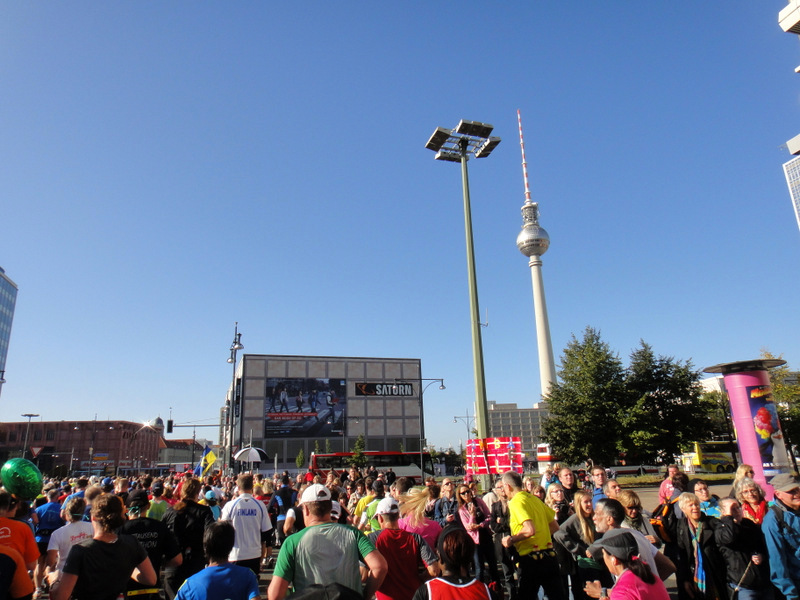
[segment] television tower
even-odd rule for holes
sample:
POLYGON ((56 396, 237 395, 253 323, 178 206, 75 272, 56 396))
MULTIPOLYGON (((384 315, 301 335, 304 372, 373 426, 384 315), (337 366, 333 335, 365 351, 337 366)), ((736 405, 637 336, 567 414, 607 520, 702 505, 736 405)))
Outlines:
POLYGON ((516 244, 521 253, 530 258, 529 263, 531 272, 537 337, 541 391, 542 396, 548 393, 551 385, 556 379, 552 345, 549 326, 541 267, 542 263, 541 256, 549 249, 550 241, 548 233, 539 224, 538 203, 532 202, 525 154, 520 111, 517 110, 525 194, 525 202, 521 210, 523 218, 522 230, 517 237, 516 244))

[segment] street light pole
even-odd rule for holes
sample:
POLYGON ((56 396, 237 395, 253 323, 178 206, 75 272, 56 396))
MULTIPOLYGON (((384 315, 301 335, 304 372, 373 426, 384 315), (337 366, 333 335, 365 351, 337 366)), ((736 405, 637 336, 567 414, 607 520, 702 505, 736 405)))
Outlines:
POLYGON ((41 416, 39 414, 25 413, 25 414, 20 415, 28 419, 26 430, 25 438, 22 455, 22 458, 25 458, 28 444, 30 424, 32 418, 41 416))
POLYGON ((438 126, 426 144, 426 148, 435 151, 437 159, 461 164, 469 291, 475 392, 476 396, 476 422, 479 438, 488 438, 488 407, 486 391, 477 287, 467 162, 469 155, 479 158, 487 157, 501 141, 499 137, 491 137, 493 126, 480 122, 461 120, 455 129, 449 130, 438 126))
MULTIPOLYGON (((235 331, 233 340, 230 349, 230 356, 226 361, 232 365, 232 380, 230 396, 226 404, 227 411, 226 420, 227 442, 225 446, 225 464, 226 468, 232 468, 233 442, 233 433, 235 402, 237 357, 238 351, 245 348, 241 343, 241 338, 242 334, 238 331, 238 322, 235 322, 235 331)), ((242 415, 240 406, 240 420, 242 415)))

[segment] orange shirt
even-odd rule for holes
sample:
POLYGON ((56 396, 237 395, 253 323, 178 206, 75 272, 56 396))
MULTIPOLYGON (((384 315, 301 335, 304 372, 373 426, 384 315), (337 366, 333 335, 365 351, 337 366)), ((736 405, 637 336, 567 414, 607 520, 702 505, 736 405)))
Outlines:
POLYGON ((10 547, 17 551, 23 558, 26 564, 36 561, 39 557, 40 553, 30 526, 23 522, 5 517, 0 518, 0 545, 10 547))

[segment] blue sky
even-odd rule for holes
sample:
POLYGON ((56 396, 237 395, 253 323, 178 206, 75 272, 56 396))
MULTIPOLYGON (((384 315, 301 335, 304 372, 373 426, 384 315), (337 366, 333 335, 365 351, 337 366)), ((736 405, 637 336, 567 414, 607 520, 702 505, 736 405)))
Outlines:
POLYGON ((658 353, 692 360, 696 367, 757 357, 764 346, 800 367, 796 268, 800 238, 780 165, 791 157, 781 145, 800 131, 800 45, 776 23, 783 0, 767 2, 438 3, 4 3, 0 8, 0 191, 0 264, 20 288, 0 412, 6 422, 32 410, 48 420, 105 418, 143 420, 172 412, 176 422, 215 421, 230 380, 227 356, 236 320, 248 353, 422 358, 424 377, 444 378, 448 389, 425 394, 429 442, 456 446, 466 431, 452 416, 465 414, 474 399, 460 174, 457 164, 437 162, 423 144, 436 126, 453 127, 463 118, 491 123, 503 141, 489 159, 469 163, 480 307, 490 315, 483 333, 488 399, 528 406, 538 399, 538 366, 529 268, 515 246, 524 199, 515 110, 522 110, 532 191, 552 243, 544 259, 544 278, 556 361, 571 336, 592 325, 624 360, 642 338, 658 353))

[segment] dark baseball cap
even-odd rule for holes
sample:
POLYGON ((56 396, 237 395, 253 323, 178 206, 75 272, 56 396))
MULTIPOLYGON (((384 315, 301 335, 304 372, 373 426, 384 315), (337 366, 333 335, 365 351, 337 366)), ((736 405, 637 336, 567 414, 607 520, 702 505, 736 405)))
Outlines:
POLYGON ((148 495, 146 491, 141 489, 137 489, 128 493, 127 500, 127 507, 139 507, 147 505, 149 503, 149 499, 148 495))

